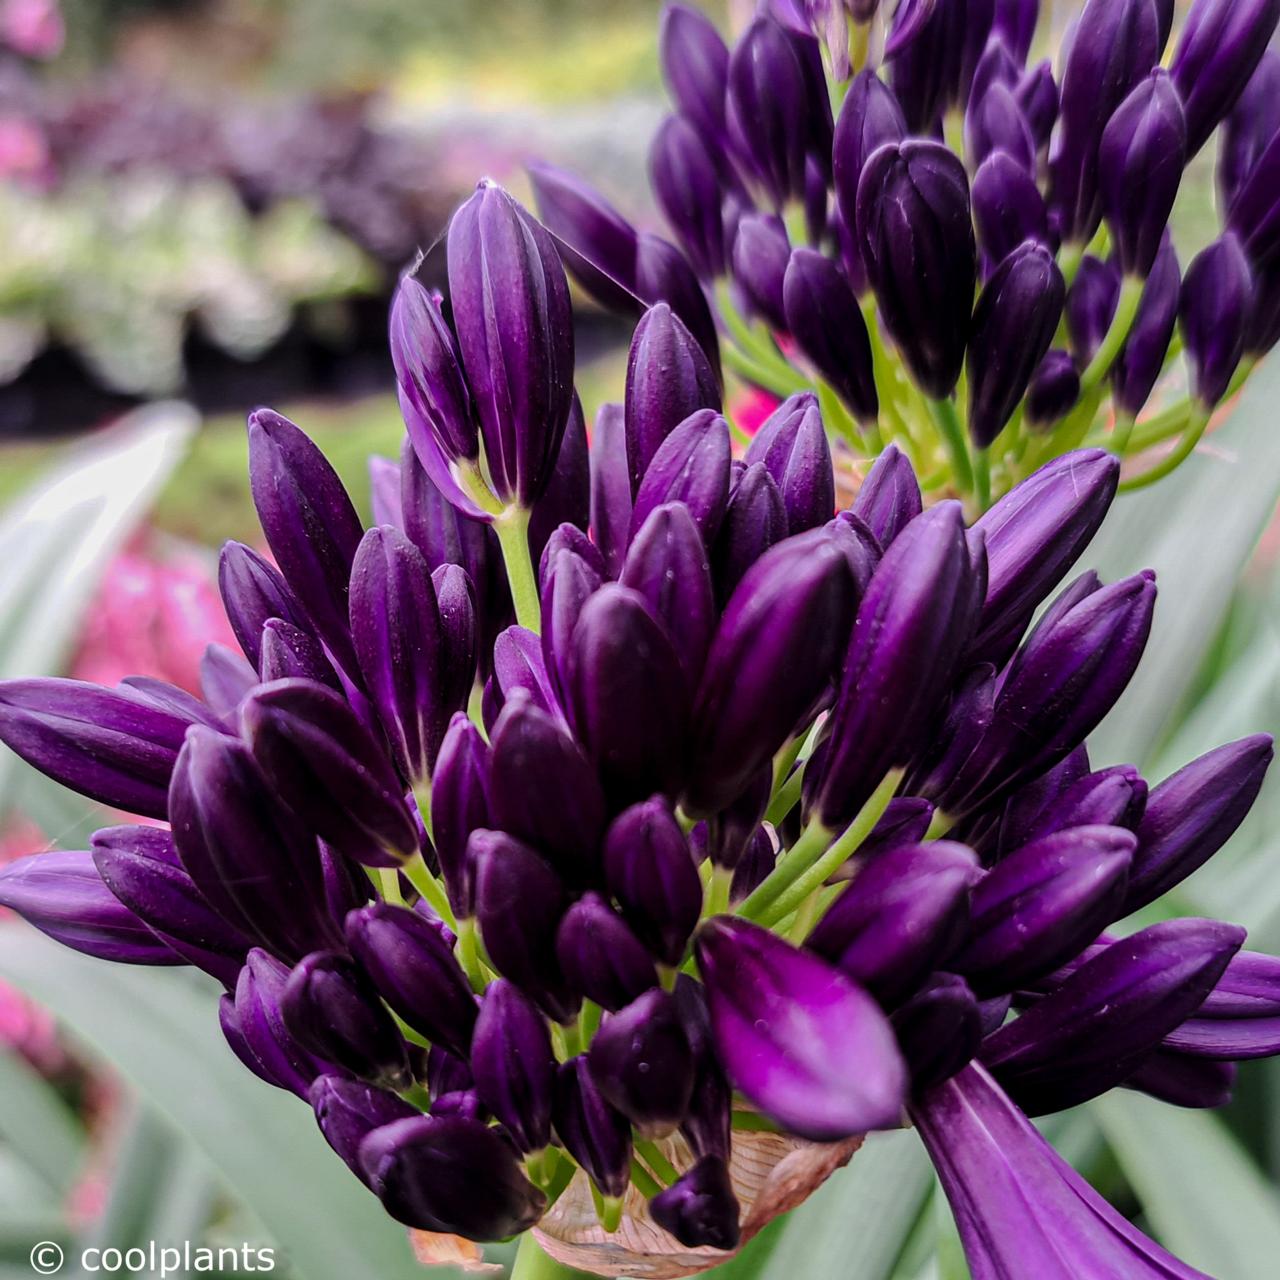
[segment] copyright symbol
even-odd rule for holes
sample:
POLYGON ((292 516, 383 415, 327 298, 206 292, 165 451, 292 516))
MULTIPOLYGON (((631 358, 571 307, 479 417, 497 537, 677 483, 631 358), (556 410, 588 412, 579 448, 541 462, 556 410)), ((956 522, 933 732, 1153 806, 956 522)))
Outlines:
POLYGON ((53 1275, 60 1271, 64 1263, 64 1252, 60 1245, 54 1242, 47 1241, 36 1244, 31 1251, 30 1262, 34 1271, 40 1275, 49 1276, 53 1275))

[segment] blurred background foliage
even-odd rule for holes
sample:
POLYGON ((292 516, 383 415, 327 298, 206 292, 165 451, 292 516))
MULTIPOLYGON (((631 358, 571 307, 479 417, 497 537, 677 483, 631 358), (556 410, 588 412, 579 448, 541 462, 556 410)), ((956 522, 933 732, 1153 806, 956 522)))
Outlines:
MULTIPOLYGON (((641 222, 654 219, 643 184, 644 151, 662 110, 655 52, 657 0, 63 0, 66 45, 55 58, 0 53, 0 558, 0 676, 66 672, 106 682, 140 671, 192 686, 204 644, 226 638, 212 576, 217 545, 227 537, 258 541, 245 475, 244 410, 266 400, 306 425, 368 513, 367 455, 396 453, 403 435, 385 355, 385 306, 398 270, 438 236, 451 205, 482 172, 521 187, 521 162, 541 154, 587 173, 641 222), (172 403, 120 412, 174 394, 196 407, 172 403)), ((305 1108, 240 1070, 217 1034, 214 991, 186 972, 118 970, 63 951, 9 920, 0 924, 0 1280, 28 1276, 32 1243, 128 1245, 149 1240, 276 1247, 297 1280, 405 1279, 422 1273, 406 1237, 328 1154, 305 1108)), ((1111 577, 1153 565, 1162 580, 1156 630, 1142 674, 1094 745, 1097 764, 1135 761, 1155 780, 1222 740, 1280 726, 1280 471, 1274 431, 1280 369, 1267 369, 1179 476, 1116 507, 1088 561, 1111 577)), ((1174 1111, 1125 1092, 1052 1121, 1049 1136, 1106 1194, 1189 1261, 1222 1280, 1271 1280, 1280 1254, 1280 1064, 1244 1066, 1235 1102, 1219 1116, 1174 1111)), ((959 1280, 967 1274, 931 1171, 912 1135, 876 1135, 845 1172, 714 1275, 732 1280, 959 1280)), ((1255 948, 1280 952, 1280 777, 1230 847, 1184 887, 1176 907, 1246 923, 1255 948)), ((39 778, 6 754, 0 761, 0 858, 80 842, 111 817, 39 778)), ((621 390, 627 330, 584 307, 577 381, 588 413, 621 390)), ((1185 245, 1209 238, 1212 156, 1179 201, 1185 245)))

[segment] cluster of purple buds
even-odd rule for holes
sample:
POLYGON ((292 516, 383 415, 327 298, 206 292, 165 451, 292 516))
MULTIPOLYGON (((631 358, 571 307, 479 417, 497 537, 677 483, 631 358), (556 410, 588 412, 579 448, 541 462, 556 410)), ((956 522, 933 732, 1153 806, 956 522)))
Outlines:
MULTIPOLYGON (((589 444, 574 396, 566 279, 550 236, 503 191, 485 183, 452 220, 448 301, 405 279, 392 312, 392 340, 408 430, 403 459, 373 468, 378 526, 364 531, 340 479, 301 429, 266 409, 249 418, 251 488, 273 562, 236 543, 223 550, 221 592, 243 655, 211 647, 202 699, 148 678, 109 688, 42 678, 0 684, 0 738, 23 759, 97 802, 170 825, 115 825, 81 851, 34 854, 0 871, 0 901, 66 945, 115 962, 194 965, 222 983, 221 1029, 247 1069, 310 1102, 326 1140, 393 1217, 415 1228, 487 1241, 554 1224, 560 1196, 593 1196, 602 1234, 639 1215, 684 1246, 732 1250, 741 1242, 744 1191, 734 1154, 761 1129, 819 1145, 909 1123, 918 1127, 955 1206, 975 1275, 1060 1275, 1060 1237, 1085 1275, 1194 1275, 1131 1227, 1057 1159, 1028 1120, 1123 1085, 1187 1106, 1218 1106, 1229 1094, 1235 1061, 1280 1052, 1280 960, 1242 951, 1243 930, 1208 919, 1115 928, 1202 865, 1246 817, 1273 753, 1262 734, 1216 750, 1153 788, 1131 766, 1094 767, 1085 742, 1129 683, 1147 641, 1156 589, 1150 572, 1105 586, 1089 571, 1062 586, 1115 498, 1120 462, 1095 448, 1052 459, 969 526, 954 499, 927 506, 907 455, 889 447, 841 511, 820 397, 793 394, 736 458, 713 361, 672 305, 654 304, 636 327, 623 403, 602 409, 589 444), (1012 1196, 1035 1209, 1011 1228, 1005 1206, 1012 1196)), ((926 143, 871 159, 908 188, 926 143)), ((961 194, 964 173, 929 165, 928 192, 961 194)), ((1030 247, 991 275, 1006 284, 1045 255, 1030 247)), ((797 56, 796 85, 817 66, 797 56)))
POLYGON ((1123 483, 1139 488, 1171 472, 1194 450, 1215 409, 1237 391, 1280 333, 1280 55, 1266 50, 1280 19, 1277 0, 1195 0, 1178 32, 1171 0, 1085 0, 1057 51, 1035 0, 764 0, 732 48, 696 7, 672 2, 661 20, 661 62, 674 109, 652 140, 652 191, 677 244, 664 247, 662 278, 647 267, 655 243, 577 177, 541 166, 532 175, 540 209, 580 284, 606 307, 666 301, 696 337, 707 358, 782 399, 807 389, 818 394, 835 444, 873 458, 888 439, 908 454, 927 494, 965 497, 976 514, 1051 458, 1085 445, 1106 448, 1120 457, 1149 456, 1123 483), (1218 131, 1221 236, 1180 263, 1168 225, 1187 164, 1218 131), (720 332, 707 324, 706 295, 713 297, 720 332))

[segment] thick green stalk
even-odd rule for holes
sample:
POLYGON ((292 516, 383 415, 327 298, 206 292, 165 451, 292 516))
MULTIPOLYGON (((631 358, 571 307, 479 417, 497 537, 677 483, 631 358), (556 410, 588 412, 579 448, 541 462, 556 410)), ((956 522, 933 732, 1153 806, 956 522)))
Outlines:
POLYGON ((530 1231, 522 1237, 511 1275, 511 1280, 589 1280, 586 1274, 568 1267, 554 1259, 544 1252, 530 1231))
POLYGON ((450 929, 456 931, 457 925, 446 894, 442 885, 432 874, 420 854, 403 865, 401 869, 412 885, 450 929))
POLYGON ((494 519, 494 527, 498 537, 514 601, 517 621, 521 626, 536 633, 540 633, 540 609, 538 589, 528 539, 530 512, 526 509, 513 505, 494 519))
POLYGON ((1192 412, 1185 432, 1175 449, 1152 468, 1121 483, 1119 487, 1122 492, 1133 492, 1147 487, 1173 472, 1190 456, 1202 437, 1210 420, 1212 411, 1204 406, 1197 406, 1192 412))
POLYGON ((974 490, 974 477, 968 447, 955 404, 952 400, 930 400, 929 405, 943 442, 952 461, 952 469, 957 488, 965 494, 974 490))

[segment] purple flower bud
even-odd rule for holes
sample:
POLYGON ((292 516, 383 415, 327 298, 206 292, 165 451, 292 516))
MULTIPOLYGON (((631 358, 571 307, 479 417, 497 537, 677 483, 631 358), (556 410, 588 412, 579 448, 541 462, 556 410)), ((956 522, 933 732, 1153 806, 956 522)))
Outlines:
POLYGON ((505 701, 518 693, 526 694, 534 704, 555 718, 561 718, 557 694, 544 660, 540 637, 528 628, 512 626, 505 629, 496 639, 493 652, 494 679, 499 697, 497 705, 499 710, 505 701))
POLYGON ((1199 1007, 1243 942, 1245 931, 1233 925, 1201 919, 1179 919, 1155 925, 1107 948, 1079 968, 1054 991, 986 1040, 981 1054, 985 1064, 1025 1110, 1033 1115, 1073 1106, 1120 1084, 1154 1047, 1199 1007))
POLYGON ((441 747, 433 780, 431 795, 432 825, 436 851, 452 907, 462 918, 472 914, 470 873, 466 861, 466 849, 470 832, 490 823, 490 748, 477 727, 461 712, 454 716, 441 747))
POLYGON ((1124 914, 1153 902, 1209 860, 1239 827, 1256 799, 1274 754, 1271 736, 1260 734, 1217 748, 1185 766, 1151 791, 1143 820, 1136 828, 1139 842, 1124 906, 1124 914))
POLYGON ((462 707, 438 704, 441 637, 437 601, 426 562, 411 541, 389 525, 370 530, 363 539, 353 567, 351 595, 351 631, 360 669, 402 777, 418 781, 428 776, 450 715, 462 707))
POLYGON ((962 978, 950 973, 938 973, 910 1000, 893 1013, 891 1020, 898 1043, 909 1069, 913 1094, 917 1096, 959 1073, 977 1053, 982 1040, 982 1023, 979 1005, 972 991, 962 978))
POLYGON ((542 575, 541 592, 542 655, 550 678, 562 706, 567 702, 566 670, 573 628, 588 598, 602 585, 604 574, 597 566, 600 562, 598 553, 590 560, 572 550, 565 549, 557 552, 542 575))
POLYGON ((891 61, 891 82, 901 102, 912 133, 927 133, 946 109, 965 106, 976 71, 994 22, 994 0, 938 0, 934 3, 900 4, 886 48, 886 60, 891 61))
POLYGON ((590 453, 591 477, 591 528, 593 537, 602 554, 610 577, 615 577, 620 570, 629 535, 633 492, 629 467, 625 412, 620 404, 604 404, 597 414, 590 453))
POLYGON ((734 278, 752 308, 774 330, 785 333, 788 329, 784 292, 785 277, 791 254, 791 245, 785 226, 779 217, 763 213, 750 213, 739 219, 733 241, 731 257, 734 278))
POLYGON ((1180 269, 1172 238, 1166 235, 1149 274, 1133 326, 1111 373, 1115 403, 1119 410, 1136 416, 1145 405, 1162 373, 1177 320, 1181 288, 1180 269))
POLYGON ((901 847, 865 862, 847 889, 837 898, 806 941, 808 949, 832 962, 890 1010, 912 994, 931 971, 944 965, 963 938, 969 915, 969 890, 981 876, 976 856, 962 845, 940 840, 929 844, 901 847))
POLYGON ((710 652, 694 710, 693 770, 685 800, 692 813, 703 815, 718 813, 734 801, 800 724, 835 675, 846 645, 856 605, 847 559, 833 537, 820 529, 774 546, 746 573, 727 605, 710 652))
POLYGON ((1050 461, 1008 493, 980 518, 975 527, 985 534, 988 568, 987 591, 971 653, 1001 663, 1022 635, 1037 608, 1059 584, 1098 531, 1114 499, 1119 477, 1119 463, 1112 455, 1097 449, 1077 451, 1050 461))
POLYGON ((1040 243, 1026 242, 1012 253, 994 271, 977 302, 967 357, 969 384, 969 431, 978 448, 988 448, 1012 418, 1036 370, 1051 345, 1062 314, 1065 297, 1064 279, 1050 251, 1040 243))
POLYGON ((658 980, 652 959, 628 926, 598 893, 588 893, 569 908, 560 925, 556 941, 556 954, 562 971, 571 988, 605 1009, 616 1011, 656 985, 658 980))
POLYGON ((339 477, 314 443, 296 425, 269 409, 258 409, 249 416, 249 468, 253 499, 265 537, 282 574, 334 658, 349 676, 359 677, 349 632, 348 594, 352 564, 363 533, 361 522, 339 477))
POLYGON ((457 460, 476 461, 479 453, 479 435, 474 407, 453 335, 443 313, 440 295, 429 291, 411 274, 404 275, 393 296, 389 327, 390 347, 402 404, 408 409, 404 416, 409 439, 423 462, 437 452, 450 462, 457 460))
POLYGON ((731 1149, 732 1091, 717 1061, 705 989, 701 984, 684 973, 676 978, 673 995, 695 1063, 695 1084, 681 1130, 696 1158, 714 1155, 727 1160, 731 1149))
POLYGON ((647 231, 640 235, 637 248, 636 293, 650 308, 664 302, 687 328, 701 348, 711 368, 718 394, 721 385, 719 348, 716 325, 706 296, 694 270, 682 253, 671 243, 647 231))
POLYGON ((498 978, 486 990, 475 1029, 471 1053, 476 1092, 523 1153, 542 1151, 550 1140, 556 1064, 545 1020, 533 1005, 513 984, 498 978))
POLYGON ((1197 1018, 1189 1020, 1168 1035, 1162 1043, 1165 1049, 1207 1060, 1246 1061, 1268 1058, 1280 1053, 1280 1017, 1233 1020, 1197 1018))
POLYGON ((695 1060, 673 996, 656 986, 619 1011, 606 1018, 592 1040, 588 1060, 592 1078, 606 1100, 632 1122, 643 1137, 660 1138, 671 1134, 685 1117, 694 1086, 695 1060))
POLYGON ((726 135, 725 108, 730 52, 715 27, 703 13, 685 4, 668 4, 663 11, 659 32, 659 54, 664 80, 672 99, 683 116, 690 120, 702 135, 718 144, 726 135))
MULTIPOLYGON (((143 826, 121 826, 94 832, 92 860, 102 882, 114 897, 180 955, 232 989, 251 942, 213 910, 178 863, 169 832, 143 826)), ((87 910, 82 920, 88 924, 92 914, 87 910)))
POLYGON ((537 848, 569 883, 580 885, 596 879, 598 846, 606 823, 605 801, 594 773, 578 745, 565 730, 560 722, 523 696, 509 699, 491 734, 490 799, 491 820, 499 828, 537 848))
POLYGON ((406 1047, 393 1019, 368 981, 351 960, 338 952, 316 952, 304 958, 291 972, 280 997, 280 1009, 286 1028, 305 1049, 342 1067, 358 1077, 392 1089, 406 1088, 412 1081, 406 1047))
POLYGON ((560 1065, 557 1073, 554 1104, 554 1129, 561 1143, 604 1195, 620 1199, 629 1186, 632 1144, 630 1122, 601 1095, 584 1054, 560 1065))
POLYGON ((923 841, 933 817, 933 807, 926 799, 910 796, 899 796, 890 801, 884 813, 865 841, 860 845, 856 854, 831 879, 831 883, 855 879, 866 865, 880 857, 923 841))
MULTIPOLYGON (((835 128, 833 151, 834 184, 841 218, 849 229, 855 226, 858 185, 867 160, 882 145, 901 142, 907 135, 906 121, 892 89, 871 69, 863 69, 850 82, 835 128)), ((857 292, 864 292, 866 287, 865 270, 855 242, 852 255, 856 268, 849 277, 857 292)))
POLYGON ((253 665, 260 668, 263 626, 271 619, 280 619, 304 631, 309 630, 303 607, 277 570, 253 550, 239 542, 229 541, 223 547, 219 557, 218 580, 220 594, 230 624, 240 646, 253 665))
POLYGON ((533 508, 528 535, 531 556, 534 566, 539 564, 544 551, 555 531, 563 526, 576 527, 585 535, 590 519, 590 470, 589 449, 584 416, 580 399, 575 391, 561 444, 546 489, 533 508))
POLYGON ((635 294, 638 238, 636 230, 598 191, 572 173, 545 163, 529 164, 528 173, 540 217, 553 238, 565 266, 591 297, 608 310, 630 315, 640 308, 635 294))
POLYGON ((1133 766, 1117 766, 1086 775, 1066 788, 1046 806, 1029 826, 1024 843, 1075 827, 1100 825, 1134 830, 1143 816, 1148 798, 1148 786, 1133 766))
POLYGON ((45 677, 0 682, 0 738, 16 755, 60 784, 107 805, 153 818, 166 819, 168 786, 186 732, 192 720, 161 707, 137 691, 126 688, 114 690, 78 681, 45 677))
POLYGON ((338 928, 328 912, 321 866, 314 838, 281 803, 244 744, 201 726, 190 730, 174 768, 169 805, 174 841, 181 863, 209 904, 239 930, 289 961, 338 941, 338 928))
POLYGON ((1039 0, 996 0, 992 32, 999 37, 999 42, 1007 47, 1020 65, 1025 62, 1033 42, 1039 18, 1040 6, 1039 0))
POLYGON ((744 469, 733 487, 713 552, 716 597, 722 603, 728 600, 746 572, 765 552, 788 536, 788 518, 782 495, 764 464, 757 462, 744 469))
POLYGON ((542 1217, 547 1198, 527 1180, 510 1144, 498 1131, 473 1118, 455 1116, 417 1116, 377 1128, 360 1143, 359 1160, 368 1181, 393 1219, 418 1229, 484 1241, 512 1236, 528 1229, 542 1217))
POLYGON ((1229 206, 1227 218, 1227 226, 1239 236, 1250 262, 1261 268, 1273 268, 1280 257, 1280 135, 1276 135, 1264 150, 1229 206))
POLYGON ((961 160, 937 142, 912 140, 882 147, 866 162, 857 197, 857 234, 869 278, 885 322, 915 380, 931 397, 943 398, 950 394, 959 379, 968 338, 976 275, 976 251, 967 177, 961 160))
POLYGON ((1002 682, 992 724, 939 803, 950 814, 968 813, 1015 785, 1055 764, 1083 741, 1109 711, 1132 678, 1149 634, 1156 593, 1154 578, 1148 571, 1094 592, 1060 613, 1051 608, 1019 651, 1002 682))
POLYGON ((1055 1151, 980 1065, 974 1064, 926 1095, 912 1109, 913 1120, 939 1172, 957 1222, 972 1274, 987 1277, 1060 1275, 1131 1278, 1135 1280, 1205 1280, 1204 1276, 1168 1254, 1117 1212, 1055 1151), (1014 1218, 1009 1215, 1013 1205, 1020 1206, 1014 1218))
POLYGON ((779 848, 778 840, 764 825, 757 827, 748 840, 733 871, 729 897, 731 904, 735 907, 745 901, 776 867, 779 848))
POLYGON ((1066 321, 1072 349, 1081 365, 1085 365, 1092 359, 1110 328, 1118 306, 1121 284, 1119 275, 1113 265, 1086 254, 1068 294, 1066 305, 1066 321))
POLYGON ((1242 951, 1232 958, 1222 978, 1197 1012, 1197 1017, 1204 1019, 1270 1019, 1280 1016, 1280 957, 1242 951))
POLYGON ((230 1046, 247 1068, 271 1084, 306 1098, 314 1079, 334 1072, 335 1065, 314 1056, 299 1043, 285 1026, 281 1010, 282 997, 290 972, 287 967, 261 950, 255 949, 249 952, 236 986, 234 1001, 224 996, 220 1008, 220 1021, 230 1046))
POLYGON ((499 973, 513 981, 550 1016, 558 1021, 568 1021, 577 1010, 579 999, 568 990, 555 958, 555 935, 567 904, 564 885, 554 871, 529 847, 503 832, 474 830, 468 843, 467 856, 474 882, 476 917, 491 961, 499 973))
POLYGON ((378 901, 348 915, 344 933, 351 952, 376 991, 408 1025, 434 1043, 439 1043, 465 1057, 469 1051, 477 1012, 471 990, 444 936, 418 911, 378 901))
POLYGON ((330 1146, 363 1182, 366 1176, 358 1160, 359 1145, 371 1131, 398 1121, 419 1116, 418 1110, 395 1094, 362 1082, 335 1075, 318 1076, 307 1094, 322 1133, 330 1146))
POLYGON ((1246 338, 1246 354, 1258 359, 1270 352, 1280 341, 1280 265, 1273 265, 1254 275, 1254 301, 1251 310, 1249 329, 1246 338))
POLYGON ((1089 241, 1101 223, 1102 211, 1098 188, 1098 152, 1103 133, 1114 112, 1158 62, 1160 49, 1156 9, 1150 0, 1088 0, 1077 22, 1067 55, 1062 78, 1059 128, 1050 157, 1051 201, 1063 240, 1083 245, 1089 241))
POLYGON ((571 523, 562 523, 550 535, 542 552, 538 565, 538 582, 540 595, 546 592, 554 563, 561 552, 568 552, 582 562, 599 581, 608 576, 603 555, 584 530, 571 523))
POLYGON ((687 119, 677 115, 666 118, 655 136, 649 154, 650 182, 662 211, 700 276, 710 279, 723 274, 725 267, 725 244, 721 189, 710 142, 687 119))
POLYGON ((880 455, 863 481, 850 511, 864 522, 883 548, 887 549, 900 533, 922 511, 922 499, 918 483, 910 462, 897 446, 891 444, 880 455))
POLYGON ((1185 349, 1191 368, 1191 391, 1196 400, 1208 410, 1222 401, 1242 357, 1254 294, 1253 277, 1240 240, 1229 231, 1194 258, 1184 278, 1180 302, 1180 319, 1185 349))
POLYGON ((1237 102, 1261 60, 1280 20, 1279 0, 1196 0, 1189 11, 1172 63, 1172 75, 1185 103, 1188 129, 1189 154, 1195 155, 1237 102))
POLYGON ((1033 375, 1027 390, 1024 419, 1029 431, 1043 433, 1066 417, 1079 401, 1081 390, 1081 379, 1074 360, 1068 351, 1058 348, 1048 352, 1033 375))
POLYGON ((929 718, 949 682, 972 625, 974 581, 959 503, 943 503, 911 522, 886 552, 859 607, 835 709, 821 778, 816 781, 813 802, 823 823, 834 831, 846 827, 892 766, 906 762, 929 727, 929 718))
POLYGON ((807 392, 797 394, 783 403, 758 430, 745 455, 746 464, 763 463, 774 480, 783 499, 791 533, 796 534, 826 524, 835 508, 834 483, 831 455, 816 397, 807 392))
POLYGON ((0 869, 0 906, 15 911, 36 928, 63 945, 92 956, 113 962, 153 965, 178 965, 184 960, 164 942, 104 882, 91 852, 51 850, 13 860, 0 869))
POLYGON ((973 214, 979 243, 989 264, 998 265, 1027 240, 1031 240, 1052 247, 1047 207, 1033 177, 1008 154, 997 150, 986 158, 974 175, 972 192, 973 214))
POLYGON ((1220 138, 1217 173, 1220 207, 1229 212, 1243 187, 1272 141, 1280 132, 1280 52, 1267 50, 1238 102, 1225 121, 1220 138))
POLYGON ((706 989, 717 1052, 732 1083, 750 1102, 790 1132, 813 1141, 832 1141, 898 1123, 907 1076, 888 1021, 868 995, 837 969, 747 921, 718 917, 701 928, 695 951, 706 989), (849 1062, 860 1064, 856 1073, 846 1069, 849 1062))
POLYGON ((1145 278, 1153 268, 1176 197, 1187 157, 1187 123, 1179 93, 1168 73, 1159 67, 1133 90, 1113 115, 1102 135, 1098 159, 1100 192, 1120 268, 1127 275, 1145 278))
POLYGON ((1049 144, 1053 128, 1058 118, 1060 103, 1058 84, 1054 77, 1051 63, 1047 60, 1026 72, 1016 86, 1015 94, 1039 151, 1049 144))
POLYGON ((1125 1087, 1141 1091, 1172 1105, 1190 1108, 1216 1109, 1230 1103, 1237 1072, 1236 1064, 1187 1057, 1180 1053, 1157 1051, 1147 1058, 1125 1083, 1125 1087))
POLYGON ((709 1247, 726 1251, 736 1249, 740 1239, 740 1209, 724 1158, 708 1154, 687 1170, 674 1184, 649 1201, 649 1213, 655 1222, 687 1248, 709 1247))
POLYGON ((689 710, 689 691, 677 652, 666 630, 653 616, 643 596, 620 585, 608 584, 588 600, 573 634, 573 647, 568 671, 573 720, 578 735, 612 802, 622 804, 657 793, 674 794, 683 778, 689 710), (636 661, 638 654, 646 655, 643 664, 636 661))
POLYGON ((497 497, 531 508, 545 490, 558 455, 572 401, 574 355, 571 307, 567 282, 551 236, 501 188, 487 181, 454 213, 447 236, 450 297, 461 360, 472 392, 490 477, 497 497))
POLYGON ((1132 833, 1116 827, 1093 826, 1069 829, 1041 838, 1002 859, 973 891, 971 936, 967 945, 948 962, 982 997, 1009 991, 1047 974, 1073 956, 1119 914, 1136 840, 1132 833))
POLYGON ((731 52, 728 70, 727 123, 736 157, 758 182, 777 210, 791 197, 802 198, 805 188, 805 164, 807 149, 825 139, 829 155, 831 119, 817 41, 766 15, 756 18, 731 52))
POLYGON ((200 660, 200 681, 201 691, 209 708, 219 716, 231 718, 242 701, 258 682, 258 673, 241 655, 223 645, 209 644, 200 660))
POLYGON ((875 422, 879 411, 869 335, 857 299, 839 268, 832 261, 817 251, 801 247, 793 252, 784 278, 783 295, 788 330, 822 378, 829 382, 860 422, 875 422))
POLYGON ((631 528, 634 538, 655 507, 676 501, 685 505, 707 543, 713 542, 728 501, 731 448, 728 424, 723 417, 708 408, 694 413, 671 432, 655 452, 640 480, 633 505, 631 528))
POLYGON ((383 749, 363 727, 345 700, 327 687, 306 680, 286 680, 259 687, 245 703, 241 713, 243 729, 255 759, 276 794, 324 840, 354 860, 373 866, 394 866, 418 853, 419 836, 404 800, 404 789, 383 749))
POLYGON ((302 678, 325 684, 336 690, 340 688, 338 677, 318 641, 308 632, 278 618, 271 618, 263 627, 260 649, 260 676, 264 683, 287 678, 302 678))
POLYGON ((683 961, 686 945, 700 915, 703 895, 701 882, 686 840, 667 803, 657 796, 622 812, 609 828, 604 845, 604 867, 607 886, 634 932, 663 964, 673 968, 683 961))
POLYGON ((1034 173, 1037 145, 1013 89, 1004 83, 997 82, 990 85, 981 96, 971 100, 965 119, 965 143, 971 166, 976 167, 997 151, 1005 153, 1029 173, 1034 173))
POLYGON ((369 457, 368 464, 370 495, 370 507, 375 525, 387 524, 403 530, 402 482, 399 462, 376 454, 369 457))
MULTIPOLYGON (((653 616, 661 622, 672 636, 681 636, 680 657, 691 688, 698 682, 718 618, 706 545, 689 507, 682 501, 674 501, 652 508, 641 527, 637 530, 620 575, 621 584, 639 593, 646 601, 653 616)), ((637 504, 644 498, 645 488, 643 484, 637 504)))
MULTIPOLYGON (((662 302, 645 313, 634 333, 627 365, 625 418, 626 450, 633 495, 663 442, 693 414, 702 409, 720 410, 720 394, 714 371, 699 344, 672 309, 662 302)), ((617 510, 610 510, 611 519, 616 518, 617 510)))

